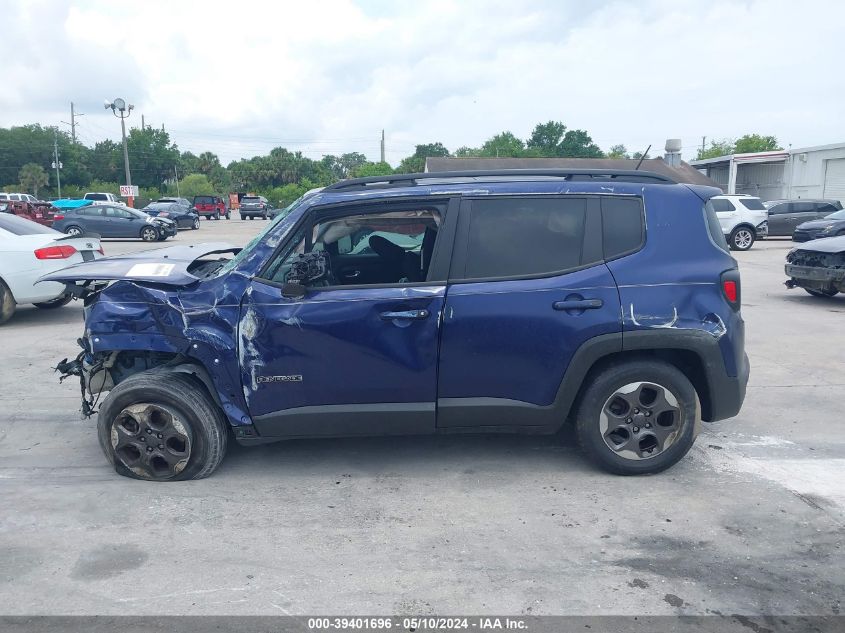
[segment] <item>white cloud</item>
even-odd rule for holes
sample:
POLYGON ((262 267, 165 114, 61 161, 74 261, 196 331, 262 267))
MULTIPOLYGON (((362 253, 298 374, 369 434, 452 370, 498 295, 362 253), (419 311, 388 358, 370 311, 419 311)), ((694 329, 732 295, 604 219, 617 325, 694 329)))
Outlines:
POLYGON ((659 151, 666 137, 682 137, 687 156, 702 137, 735 137, 750 131, 777 135, 782 143, 800 146, 845 140, 842 119, 845 85, 835 51, 845 6, 838 2, 645 0, 640 2, 486 1, 403 3, 312 0, 305 2, 208 1, 201 3, 155 0, 139 3, 0 0, 4 23, 17 25, 6 33, 6 54, 0 64, 6 88, 0 95, 1 125, 68 120, 70 100, 83 111, 79 136, 87 143, 119 135, 119 125, 102 107, 102 99, 123 96, 136 105, 132 123, 165 124, 182 149, 216 151, 225 160, 264 152, 276 144, 303 150, 309 156, 359 150, 376 160, 380 130, 387 131, 388 158, 394 163, 412 151, 415 143, 441 141, 451 148, 478 144, 504 128, 526 137, 537 122, 555 119, 588 131, 603 148, 622 142, 633 151, 654 143, 659 151))

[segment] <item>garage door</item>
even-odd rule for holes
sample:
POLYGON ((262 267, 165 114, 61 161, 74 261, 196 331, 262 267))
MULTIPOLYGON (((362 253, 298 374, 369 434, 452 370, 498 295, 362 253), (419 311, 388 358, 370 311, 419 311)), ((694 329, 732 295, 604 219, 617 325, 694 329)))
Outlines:
POLYGON ((845 202, 845 159, 832 159, 826 161, 826 165, 824 189, 824 198, 839 200, 845 202))

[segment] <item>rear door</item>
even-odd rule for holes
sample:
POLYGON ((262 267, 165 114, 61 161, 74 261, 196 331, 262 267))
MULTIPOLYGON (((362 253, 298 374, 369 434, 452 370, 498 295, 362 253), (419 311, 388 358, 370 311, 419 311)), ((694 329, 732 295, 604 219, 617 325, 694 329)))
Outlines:
POLYGON ((519 427, 560 425, 564 412, 557 406, 563 378, 575 351, 588 339, 604 334, 621 332, 620 300, 615 282, 602 257, 601 201, 597 196, 480 197, 462 202, 443 319, 438 380, 438 428, 519 427))
POLYGON ((791 235, 795 228, 801 223, 817 219, 816 204, 812 202, 797 201, 789 203, 790 211, 786 217, 786 224, 788 229, 786 234, 791 235))

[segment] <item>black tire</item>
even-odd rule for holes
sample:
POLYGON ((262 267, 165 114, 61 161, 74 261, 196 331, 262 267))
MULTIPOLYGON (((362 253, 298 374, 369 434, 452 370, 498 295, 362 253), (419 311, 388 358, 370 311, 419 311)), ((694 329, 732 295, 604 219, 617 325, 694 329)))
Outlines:
POLYGON ((0 325, 8 321, 13 315, 16 309, 16 302, 8 286, 0 279, 0 325))
POLYGON ((608 367, 593 376, 581 399, 577 413, 576 428, 579 444, 591 459, 611 473, 626 475, 657 473, 677 463, 691 448, 698 432, 700 409, 697 393, 688 378, 674 366, 661 361, 643 359, 631 361, 608 367), (662 388, 674 397, 677 406, 673 407, 668 397, 664 400, 674 413, 666 412, 677 428, 671 441, 666 437, 663 441, 668 443, 662 448, 659 444, 658 434, 670 433, 672 427, 665 424, 670 420, 664 414, 651 411, 647 403, 642 410, 630 408, 618 418, 612 412, 618 393, 636 383, 642 383, 639 388, 625 394, 641 403, 649 389, 662 388), (615 451, 610 447, 619 437, 617 430, 621 433, 622 442, 615 451), (603 431, 603 418, 607 418, 607 430, 603 431), (623 450, 631 442, 632 450, 623 450), (647 447, 655 443, 650 453, 647 447), (625 456, 620 451, 632 454, 625 456))
POLYGON ((815 297, 825 298, 829 298, 833 297, 838 294, 839 291, 834 289, 830 290, 826 290, 807 288, 803 288, 807 293, 815 297))
POLYGON ((193 220, 192 227, 193 230, 198 230, 200 227, 200 221, 199 217, 198 217, 193 220))
POLYGON ((751 248, 756 239, 756 232, 747 226, 738 226, 733 229, 729 236, 728 243, 731 250, 738 251, 746 251, 751 248))
POLYGON ((159 232, 158 230, 151 226, 144 226, 141 230, 139 236, 143 241, 150 242, 158 241, 164 239, 164 234, 159 232))
POLYGON ((220 215, 219 211, 217 212, 215 212, 214 217, 215 221, 219 221, 221 216, 220 215))
POLYGON ((132 375, 112 389, 101 405, 98 416, 98 434, 101 447, 108 460, 118 474, 132 478, 153 481, 177 481, 203 478, 209 476, 221 462, 226 452, 228 437, 223 415, 202 386, 188 375, 152 369, 132 375), (179 460, 181 453, 171 451, 171 445, 179 442, 186 457, 171 468, 164 456, 179 460), (145 418, 150 422, 143 422, 145 409, 153 413, 145 418), (165 437, 168 426, 172 427, 172 433, 165 437), (165 470, 157 469, 157 464, 165 464, 165 470), (162 433, 157 435, 154 428, 162 428, 162 433), (128 443, 120 446, 122 439, 128 443), (180 470, 177 465, 184 462, 180 470))
POLYGON ((254 216, 250 215, 248 216, 247 216, 249 220, 253 220, 254 218, 254 216))
POLYGON ((70 225, 65 228, 64 233, 71 235, 81 235, 85 232, 82 228, 76 225, 70 225))
POLYGON ((230 212, 227 211, 225 215, 225 218, 228 220, 232 219, 231 218, 231 216, 230 212))
POLYGON ((42 309, 53 309, 62 307, 66 305, 74 298, 70 294, 66 294, 46 302, 42 302, 34 303, 35 306, 42 309))

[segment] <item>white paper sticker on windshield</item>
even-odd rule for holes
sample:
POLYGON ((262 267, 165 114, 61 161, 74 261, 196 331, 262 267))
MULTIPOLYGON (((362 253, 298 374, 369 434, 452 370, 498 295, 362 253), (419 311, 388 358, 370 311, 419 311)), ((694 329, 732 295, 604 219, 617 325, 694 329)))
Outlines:
POLYGON ((127 273, 127 277, 165 277, 169 275, 175 266, 174 264, 150 263, 140 263, 132 266, 127 273))

